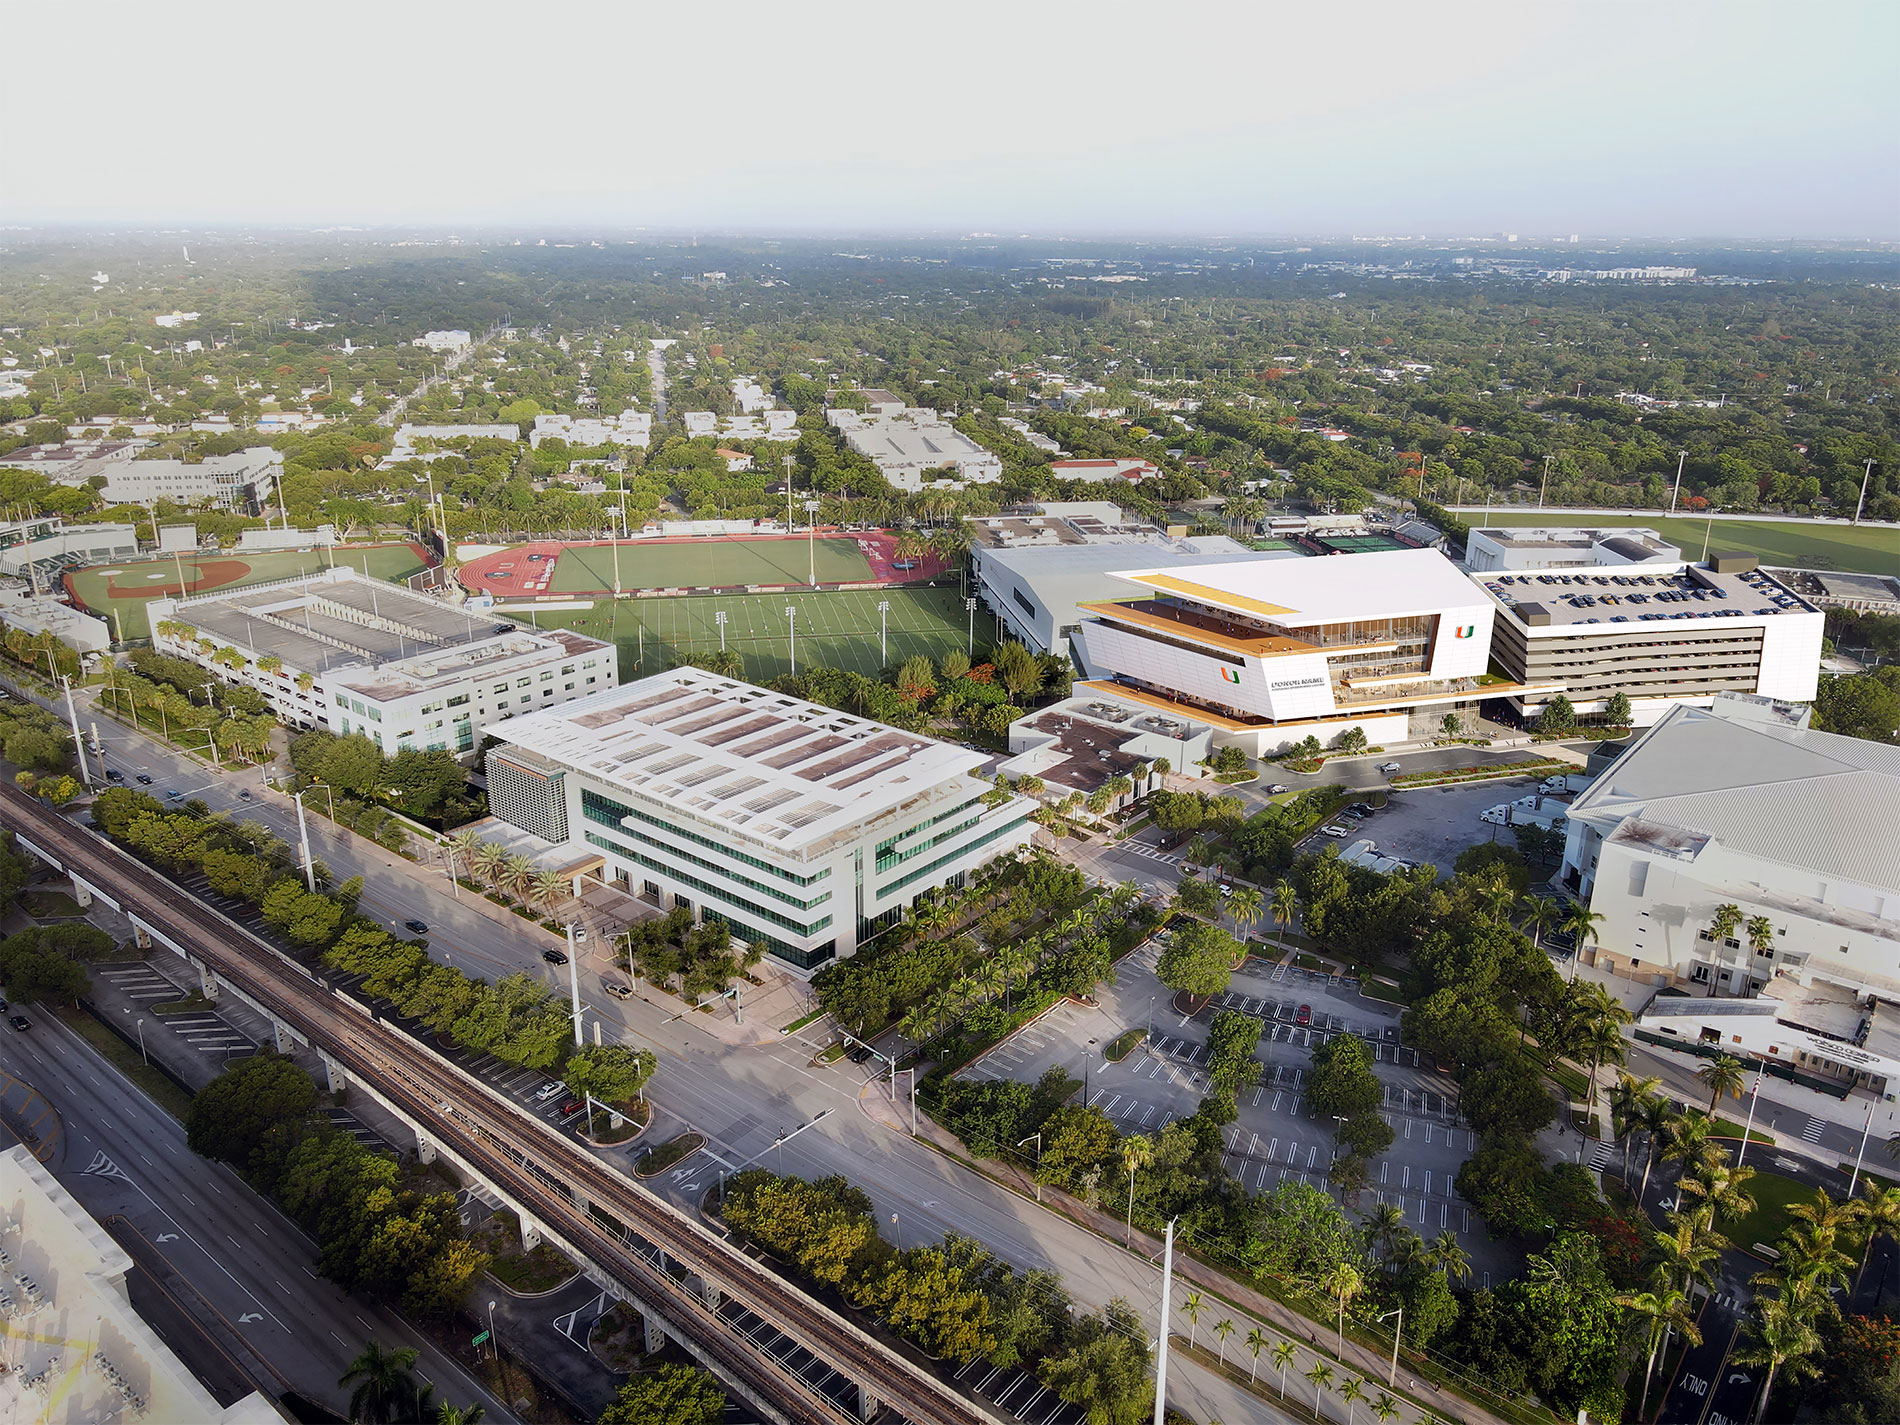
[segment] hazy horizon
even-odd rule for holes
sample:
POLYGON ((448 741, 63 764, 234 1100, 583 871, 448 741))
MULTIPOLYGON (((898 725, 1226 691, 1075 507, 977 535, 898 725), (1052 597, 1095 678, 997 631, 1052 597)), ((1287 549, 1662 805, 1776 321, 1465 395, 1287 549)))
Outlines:
POLYGON ((646 12, 589 4, 419 12, 344 0, 321 23, 211 0, 179 10, 128 9, 78 35, 72 11, 28 9, 12 22, 18 54, 73 58, 12 68, 13 106, 53 143, 0 156, 0 226, 80 228, 420 228, 545 235, 626 232, 825 236, 1253 242, 1378 236, 1448 242, 1515 231, 1526 245, 1573 233, 1601 242, 1889 242, 1900 238, 1900 101, 1883 69, 1900 46, 1900 5, 1858 0, 1794 12, 1762 0, 1532 6, 1477 0, 1426 8, 1376 0, 1326 11, 1191 3, 1162 12, 1119 2, 1081 12, 980 2, 927 21, 856 3, 807 21, 750 0, 723 8, 717 28, 686 11, 646 12))

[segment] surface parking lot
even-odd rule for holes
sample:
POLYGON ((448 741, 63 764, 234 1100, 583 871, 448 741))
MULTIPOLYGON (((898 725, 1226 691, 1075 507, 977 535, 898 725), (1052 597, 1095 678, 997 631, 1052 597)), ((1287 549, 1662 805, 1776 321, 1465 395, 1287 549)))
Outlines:
MULTIPOLYGON (((1473 844, 1496 840, 1513 847, 1517 844, 1511 829, 1479 821, 1481 811, 1535 792, 1541 778, 1525 777, 1393 792, 1387 806, 1359 823, 1347 818, 1334 819, 1353 833, 1342 847, 1362 838, 1372 840, 1382 854, 1437 867, 1442 877, 1451 877, 1456 856, 1473 844)), ((1328 839, 1317 834, 1302 844, 1301 851, 1317 850, 1328 839)))
POLYGON ((1229 991, 1186 1020, 1171 1008, 1172 995, 1152 974, 1160 946, 1152 943, 1121 964, 1116 985, 1103 987, 1098 1010, 1066 1002, 968 1067, 961 1077, 1033 1081, 1052 1066, 1082 1079, 1086 1063, 1088 1097, 1125 1133, 1158 1133, 1168 1122, 1192 1114, 1209 1090, 1206 1041, 1211 1020, 1222 1008, 1250 1014, 1264 1022, 1257 1058, 1264 1064, 1261 1082, 1237 1096, 1238 1121, 1226 1130, 1226 1169, 1253 1195, 1296 1181, 1324 1190, 1333 1156, 1333 1122, 1318 1120, 1305 1106, 1303 1091, 1315 1048, 1333 1035, 1349 1032, 1366 1039, 1384 1092, 1383 1115, 1397 1134, 1393 1147, 1372 1163, 1370 1184, 1356 1205, 1361 1215, 1386 1202, 1400 1206, 1410 1226, 1428 1239, 1450 1230, 1472 1258, 1476 1286, 1513 1269, 1508 1254, 1490 1242, 1483 1225, 1454 1189, 1456 1172, 1477 1145, 1475 1134, 1458 1117, 1455 1086, 1430 1058, 1398 1043, 1398 1007, 1360 997, 1356 982, 1254 959, 1234 975, 1229 991), (1118 1065, 1106 1062, 1101 1049, 1125 1028, 1151 1023, 1152 1036, 1118 1065), (1303 1006, 1310 1023, 1297 1023, 1303 1006))

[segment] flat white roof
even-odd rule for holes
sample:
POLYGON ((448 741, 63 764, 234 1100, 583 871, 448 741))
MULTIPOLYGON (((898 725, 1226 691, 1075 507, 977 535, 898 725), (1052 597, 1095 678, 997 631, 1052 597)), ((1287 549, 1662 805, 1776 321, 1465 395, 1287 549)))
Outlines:
POLYGON ((1484 601, 1465 574, 1437 550, 1407 549, 1309 558, 1254 560, 1199 566, 1187 570, 1160 568, 1120 571, 1117 576, 1159 592, 1291 626, 1432 613, 1481 605, 1484 601))
POLYGON ((1686 624, 1733 622, 1753 623, 1780 615, 1820 615, 1792 591, 1758 568, 1741 574, 1716 572, 1711 566, 1683 563, 1478 573, 1470 576, 1520 628, 1534 636, 1547 631, 1617 633, 1661 626, 1678 630, 1686 624))
POLYGON ((634 795, 644 805, 676 806, 701 822, 725 827, 746 840, 794 853, 926 794, 983 763, 979 753, 698 669, 682 667, 504 723, 490 730, 510 744, 634 795))

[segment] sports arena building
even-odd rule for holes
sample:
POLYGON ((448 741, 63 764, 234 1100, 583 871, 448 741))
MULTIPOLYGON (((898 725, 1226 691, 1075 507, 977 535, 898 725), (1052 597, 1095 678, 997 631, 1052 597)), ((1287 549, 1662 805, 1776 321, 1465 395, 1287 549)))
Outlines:
POLYGON ((1138 703, 1211 727, 1215 746, 1240 746, 1249 756, 1271 755, 1312 735, 1326 745, 1357 726, 1373 745, 1409 741, 1448 712, 1488 698, 1533 691, 1487 675, 1496 606, 1436 550, 1401 551, 1123 571, 1115 577, 1144 591, 1130 599, 1083 604, 1083 621, 1072 636, 1087 667, 1108 672, 1076 688, 1138 703))
POLYGON ((703 670, 681 667, 504 725, 487 759, 490 806, 496 817, 571 855, 562 863, 654 904, 687 908, 802 974, 851 953, 930 889, 961 883, 970 870, 1030 840, 1032 801, 1000 796, 979 776, 983 755, 703 670))

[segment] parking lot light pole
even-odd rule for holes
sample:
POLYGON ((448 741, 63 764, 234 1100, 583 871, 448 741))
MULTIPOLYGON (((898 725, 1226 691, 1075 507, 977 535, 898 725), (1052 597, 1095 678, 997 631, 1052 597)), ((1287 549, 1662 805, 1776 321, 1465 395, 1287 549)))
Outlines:
POLYGON ((1399 1307, 1394 1312, 1388 1313, 1377 1318, 1381 1322, 1389 1316, 1396 1316, 1394 1344, 1391 1359, 1388 1378, 1388 1388, 1393 1388, 1395 1384, 1397 1362, 1402 1330, 1403 1308, 1399 1307))

